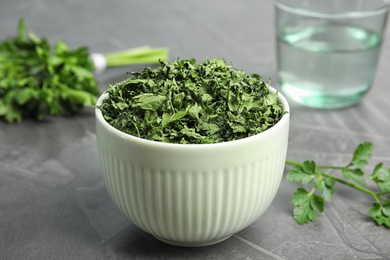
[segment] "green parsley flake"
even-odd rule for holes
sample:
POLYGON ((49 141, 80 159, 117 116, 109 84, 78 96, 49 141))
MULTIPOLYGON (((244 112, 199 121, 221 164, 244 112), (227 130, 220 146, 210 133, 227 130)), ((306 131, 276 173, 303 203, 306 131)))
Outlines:
POLYGON ((108 96, 99 107, 106 121, 119 130, 131 135, 150 140, 172 143, 191 144, 204 144, 230 141, 244 138, 255 135, 268 129, 277 123, 284 114, 283 106, 278 101, 278 94, 270 92, 268 85, 262 81, 262 77, 257 74, 248 75, 242 70, 235 70, 222 59, 211 59, 197 64, 195 59, 178 60, 169 63, 161 61, 157 69, 145 68, 141 73, 137 72, 130 73, 132 76, 126 80, 112 86, 107 90, 108 96))

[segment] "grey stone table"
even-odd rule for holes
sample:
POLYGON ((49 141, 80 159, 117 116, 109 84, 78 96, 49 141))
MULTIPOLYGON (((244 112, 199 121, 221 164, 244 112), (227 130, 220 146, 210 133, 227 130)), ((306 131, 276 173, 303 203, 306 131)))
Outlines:
MULTIPOLYGON (((293 219, 290 198, 297 186, 284 179, 274 201, 264 215, 247 228, 220 244, 201 248, 181 248, 164 244, 129 223, 108 198, 102 179, 97 153, 93 109, 86 109, 80 114, 72 118, 53 117, 41 122, 26 120, 20 124, 8 124, 0 119, 0 259, 294 259, 390 259, 390 230, 376 225, 367 217, 367 208, 373 203, 370 197, 340 185, 333 200, 315 222, 304 225, 297 225, 293 219)), ((170 59, 194 57, 199 60, 216 57, 222 57, 250 73, 260 73, 265 78, 271 78, 274 86, 280 88, 276 82, 275 45, 273 23, 273 7, 271 1, 187 1, 173 0, 161 1, 143 0, 84 1, 68 0, 38 0, 32 1, 0 0, 0 41, 15 34, 19 18, 25 18, 28 29, 41 36, 46 36, 53 44, 56 39, 64 39, 70 47, 89 46, 91 52, 107 52, 148 45, 155 47, 169 47, 170 59)), ((292 102, 290 139, 288 157, 295 160, 313 159, 321 163, 347 163, 356 145, 365 140, 374 142, 374 153, 371 168, 380 160, 390 167, 390 34, 388 29, 375 82, 369 94, 356 106, 338 110, 319 110, 302 107, 292 102)), ((125 72, 141 70, 141 65, 131 67, 110 69, 98 76, 99 87, 103 92, 108 86, 126 77, 125 72)))

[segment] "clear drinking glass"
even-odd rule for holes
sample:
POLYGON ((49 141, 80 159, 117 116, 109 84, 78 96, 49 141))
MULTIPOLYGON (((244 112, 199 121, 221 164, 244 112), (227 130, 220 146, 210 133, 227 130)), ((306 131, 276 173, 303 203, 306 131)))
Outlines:
POLYGON ((277 49, 278 79, 283 92, 293 100, 304 105, 319 108, 337 108, 349 106, 357 102, 368 92, 374 79, 388 14, 389 2, 384 0, 276 0, 275 9, 277 49))

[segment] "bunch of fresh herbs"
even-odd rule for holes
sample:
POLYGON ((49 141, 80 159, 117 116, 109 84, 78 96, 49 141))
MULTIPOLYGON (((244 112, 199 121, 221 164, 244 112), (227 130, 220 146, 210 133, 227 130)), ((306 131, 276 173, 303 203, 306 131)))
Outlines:
POLYGON ((114 127, 128 134, 150 140, 173 143, 190 144, 201 144, 222 142, 240 139, 251 136, 264 131, 276 124, 284 114, 283 106, 278 102, 278 94, 270 92, 268 85, 263 81, 261 76, 257 74, 248 75, 242 70, 237 70, 221 59, 212 59, 197 63, 195 59, 177 60, 171 63, 163 62, 157 69, 146 68, 141 72, 133 72, 131 77, 124 81, 110 87, 107 92, 108 96, 99 107, 106 121, 114 127))
POLYGON ((287 179, 292 182, 299 182, 310 187, 307 189, 300 187, 294 194, 291 200, 294 205, 294 217, 297 223, 301 224, 316 220, 319 212, 323 212, 325 201, 331 201, 335 192, 334 185, 339 183, 362 192, 371 196, 374 200, 373 204, 368 210, 368 215, 379 225, 383 225, 390 228, 390 168, 383 167, 383 163, 378 163, 370 174, 363 171, 367 165, 372 153, 372 143, 368 142, 363 142, 356 148, 350 163, 343 166, 332 166, 318 165, 313 161, 306 161, 302 163, 287 160, 286 163, 293 166, 287 175, 287 179), (341 177, 324 171, 325 170, 339 170, 341 173, 341 177), (377 188, 369 188, 367 182, 372 182, 377 188))
MULTIPOLYGON (((97 81, 93 72, 94 66, 87 48, 83 47, 74 50, 70 50, 64 41, 58 41, 53 48, 45 38, 41 39, 31 32, 26 34, 26 26, 24 20, 20 20, 18 30, 18 37, 8 38, 0 43, 0 116, 8 122, 21 122, 24 117, 32 117, 40 120, 49 115, 72 115, 78 112, 85 106, 93 106, 99 93, 97 86, 97 81)), ((138 48, 106 54, 106 66, 120 66, 129 64, 154 63, 161 59, 165 60, 167 55, 167 49, 138 48)))

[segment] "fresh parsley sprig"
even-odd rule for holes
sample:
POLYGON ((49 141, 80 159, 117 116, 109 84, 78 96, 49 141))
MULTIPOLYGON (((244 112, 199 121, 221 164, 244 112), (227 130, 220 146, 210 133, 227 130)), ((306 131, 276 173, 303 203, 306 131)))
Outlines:
POLYGON ((318 165, 313 161, 306 161, 302 163, 289 160, 285 163, 293 166, 287 174, 287 180, 303 184, 309 187, 307 189, 299 187, 290 200, 294 205, 293 215, 297 223, 303 224, 317 219, 318 213, 323 212, 325 203, 331 201, 335 192, 334 185, 339 183, 360 191, 372 197, 374 201, 372 206, 368 210, 368 214, 378 225, 382 225, 390 228, 390 168, 383 167, 383 163, 377 164, 372 173, 368 174, 363 171, 367 165, 372 153, 372 143, 368 142, 364 142, 357 146, 353 155, 351 162, 345 166, 326 166, 318 165), (323 170, 336 170, 341 171, 341 177, 334 175, 323 170), (367 180, 376 184, 376 189, 371 189, 367 187, 367 180))
POLYGON ((53 48, 45 38, 41 39, 31 32, 27 34, 24 20, 20 20, 17 37, 7 39, 0 43, 0 116, 8 122, 21 122, 24 117, 32 117, 40 120, 49 115, 72 115, 79 111, 85 106, 93 106, 99 93, 96 80, 93 74, 93 64, 89 58, 88 50, 84 47, 69 51, 67 44, 63 41, 58 41, 53 48))
POLYGON ((46 38, 40 38, 31 32, 26 32, 26 22, 21 18, 18 28, 18 36, 8 38, 0 43, 0 118, 4 118, 8 122, 21 122, 23 118, 30 117, 41 120, 50 115, 72 115, 78 112, 84 107, 92 107, 96 102, 96 97, 100 94, 94 72, 102 71, 107 67, 146 63, 157 63, 161 60, 167 60, 167 48, 152 49, 146 46, 127 50, 104 54, 99 54, 100 59, 96 60, 86 47, 81 47, 71 51, 65 42, 60 40, 56 42, 55 46, 51 46, 46 38))

